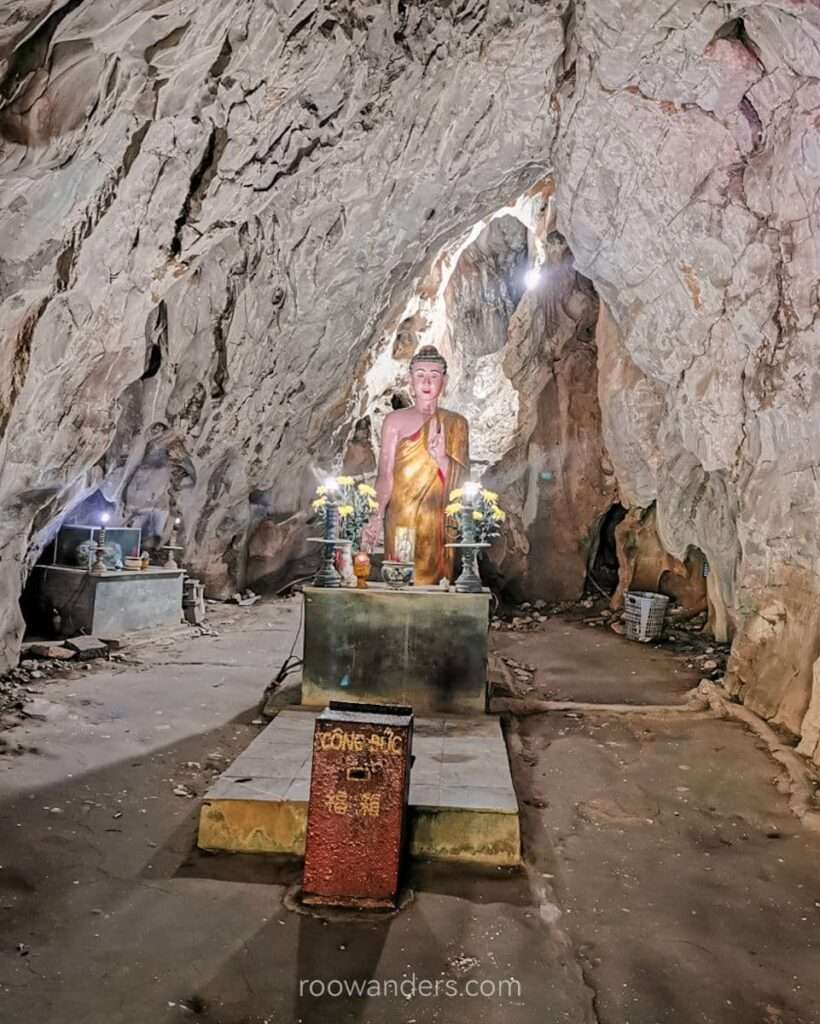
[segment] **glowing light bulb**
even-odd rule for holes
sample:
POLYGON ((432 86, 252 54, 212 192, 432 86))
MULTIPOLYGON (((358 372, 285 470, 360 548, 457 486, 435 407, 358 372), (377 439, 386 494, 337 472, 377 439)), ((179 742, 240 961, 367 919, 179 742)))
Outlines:
POLYGON ((177 516, 174 521, 174 526, 179 526, 181 522, 181 517, 177 516))
POLYGON ((100 514, 100 520, 102 524, 107 524, 110 519, 110 515, 107 511, 100 514))
POLYGON ((463 492, 469 497, 475 497, 478 493, 480 489, 480 485, 472 480, 463 485, 463 492))
POLYGON ((541 273, 539 269, 535 267, 528 269, 525 275, 525 284, 528 290, 533 290, 539 285, 541 278, 541 273))
POLYGON ((330 491, 334 491, 338 490, 339 485, 335 477, 328 477, 324 482, 324 486, 330 491))

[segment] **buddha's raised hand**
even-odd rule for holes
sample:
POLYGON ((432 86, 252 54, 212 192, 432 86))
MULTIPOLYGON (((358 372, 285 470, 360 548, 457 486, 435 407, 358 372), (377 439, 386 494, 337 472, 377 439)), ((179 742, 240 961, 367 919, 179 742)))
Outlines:
POLYGON ((428 450, 430 454, 437 463, 441 466, 447 459, 446 440, 443 426, 440 422, 438 416, 433 416, 428 432, 427 443, 428 450))

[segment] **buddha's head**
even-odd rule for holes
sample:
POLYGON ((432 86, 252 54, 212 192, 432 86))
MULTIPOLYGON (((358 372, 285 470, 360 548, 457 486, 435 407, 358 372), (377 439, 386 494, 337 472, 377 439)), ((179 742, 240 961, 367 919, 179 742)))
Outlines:
POLYGON ((427 345, 420 348, 413 356, 410 362, 410 389, 417 404, 423 406, 434 405, 445 389, 447 378, 447 362, 435 347, 427 345))

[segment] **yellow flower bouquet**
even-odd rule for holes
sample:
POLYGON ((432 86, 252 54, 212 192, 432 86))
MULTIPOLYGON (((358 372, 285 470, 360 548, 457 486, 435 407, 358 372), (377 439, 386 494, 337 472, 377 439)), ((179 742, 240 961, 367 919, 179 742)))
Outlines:
POLYGON ((449 502, 445 509, 446 515, 455 521, 460 541, 464 541, 467 533, 471 535, 476 543, 489 543, 500 534, 501 526, 507 515, 498 503, 498 494, 471 482, 461 487, 450 491, 449 502), (470 530, 464 530, 469 520, 470 530))
POLYGON ((357 483, 353 477, 343 475, 329 480, 317 487, 315 496, 311 503, 311 509, 320 516, 323 528, 330 502, 335 505, 338 516, 338 536, 340 540, 350 540, 354 551, 359 549, 363 530, 374 511, 378 508, 375 489, 371 485, 364 482, 357 483))

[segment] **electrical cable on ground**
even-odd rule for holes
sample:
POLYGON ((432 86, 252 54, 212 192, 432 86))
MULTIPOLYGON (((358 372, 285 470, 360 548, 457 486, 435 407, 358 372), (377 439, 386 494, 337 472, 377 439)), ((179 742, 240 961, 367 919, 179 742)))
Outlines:
MULTIPOLYGON (((303 659, 299 657, 294 656, 295 647, 302 632, 304 616, 304 596, 300 604, 300 614, 299 621, 295 635, 288 655, 270 684, 271 686, 275 687, 280 685, 288 675, 298 669, 303 663, 303 659)), ((308 579, 312 579, 312 576, 290 582, 277 593, 280 593, 286 589, 308 579)))

